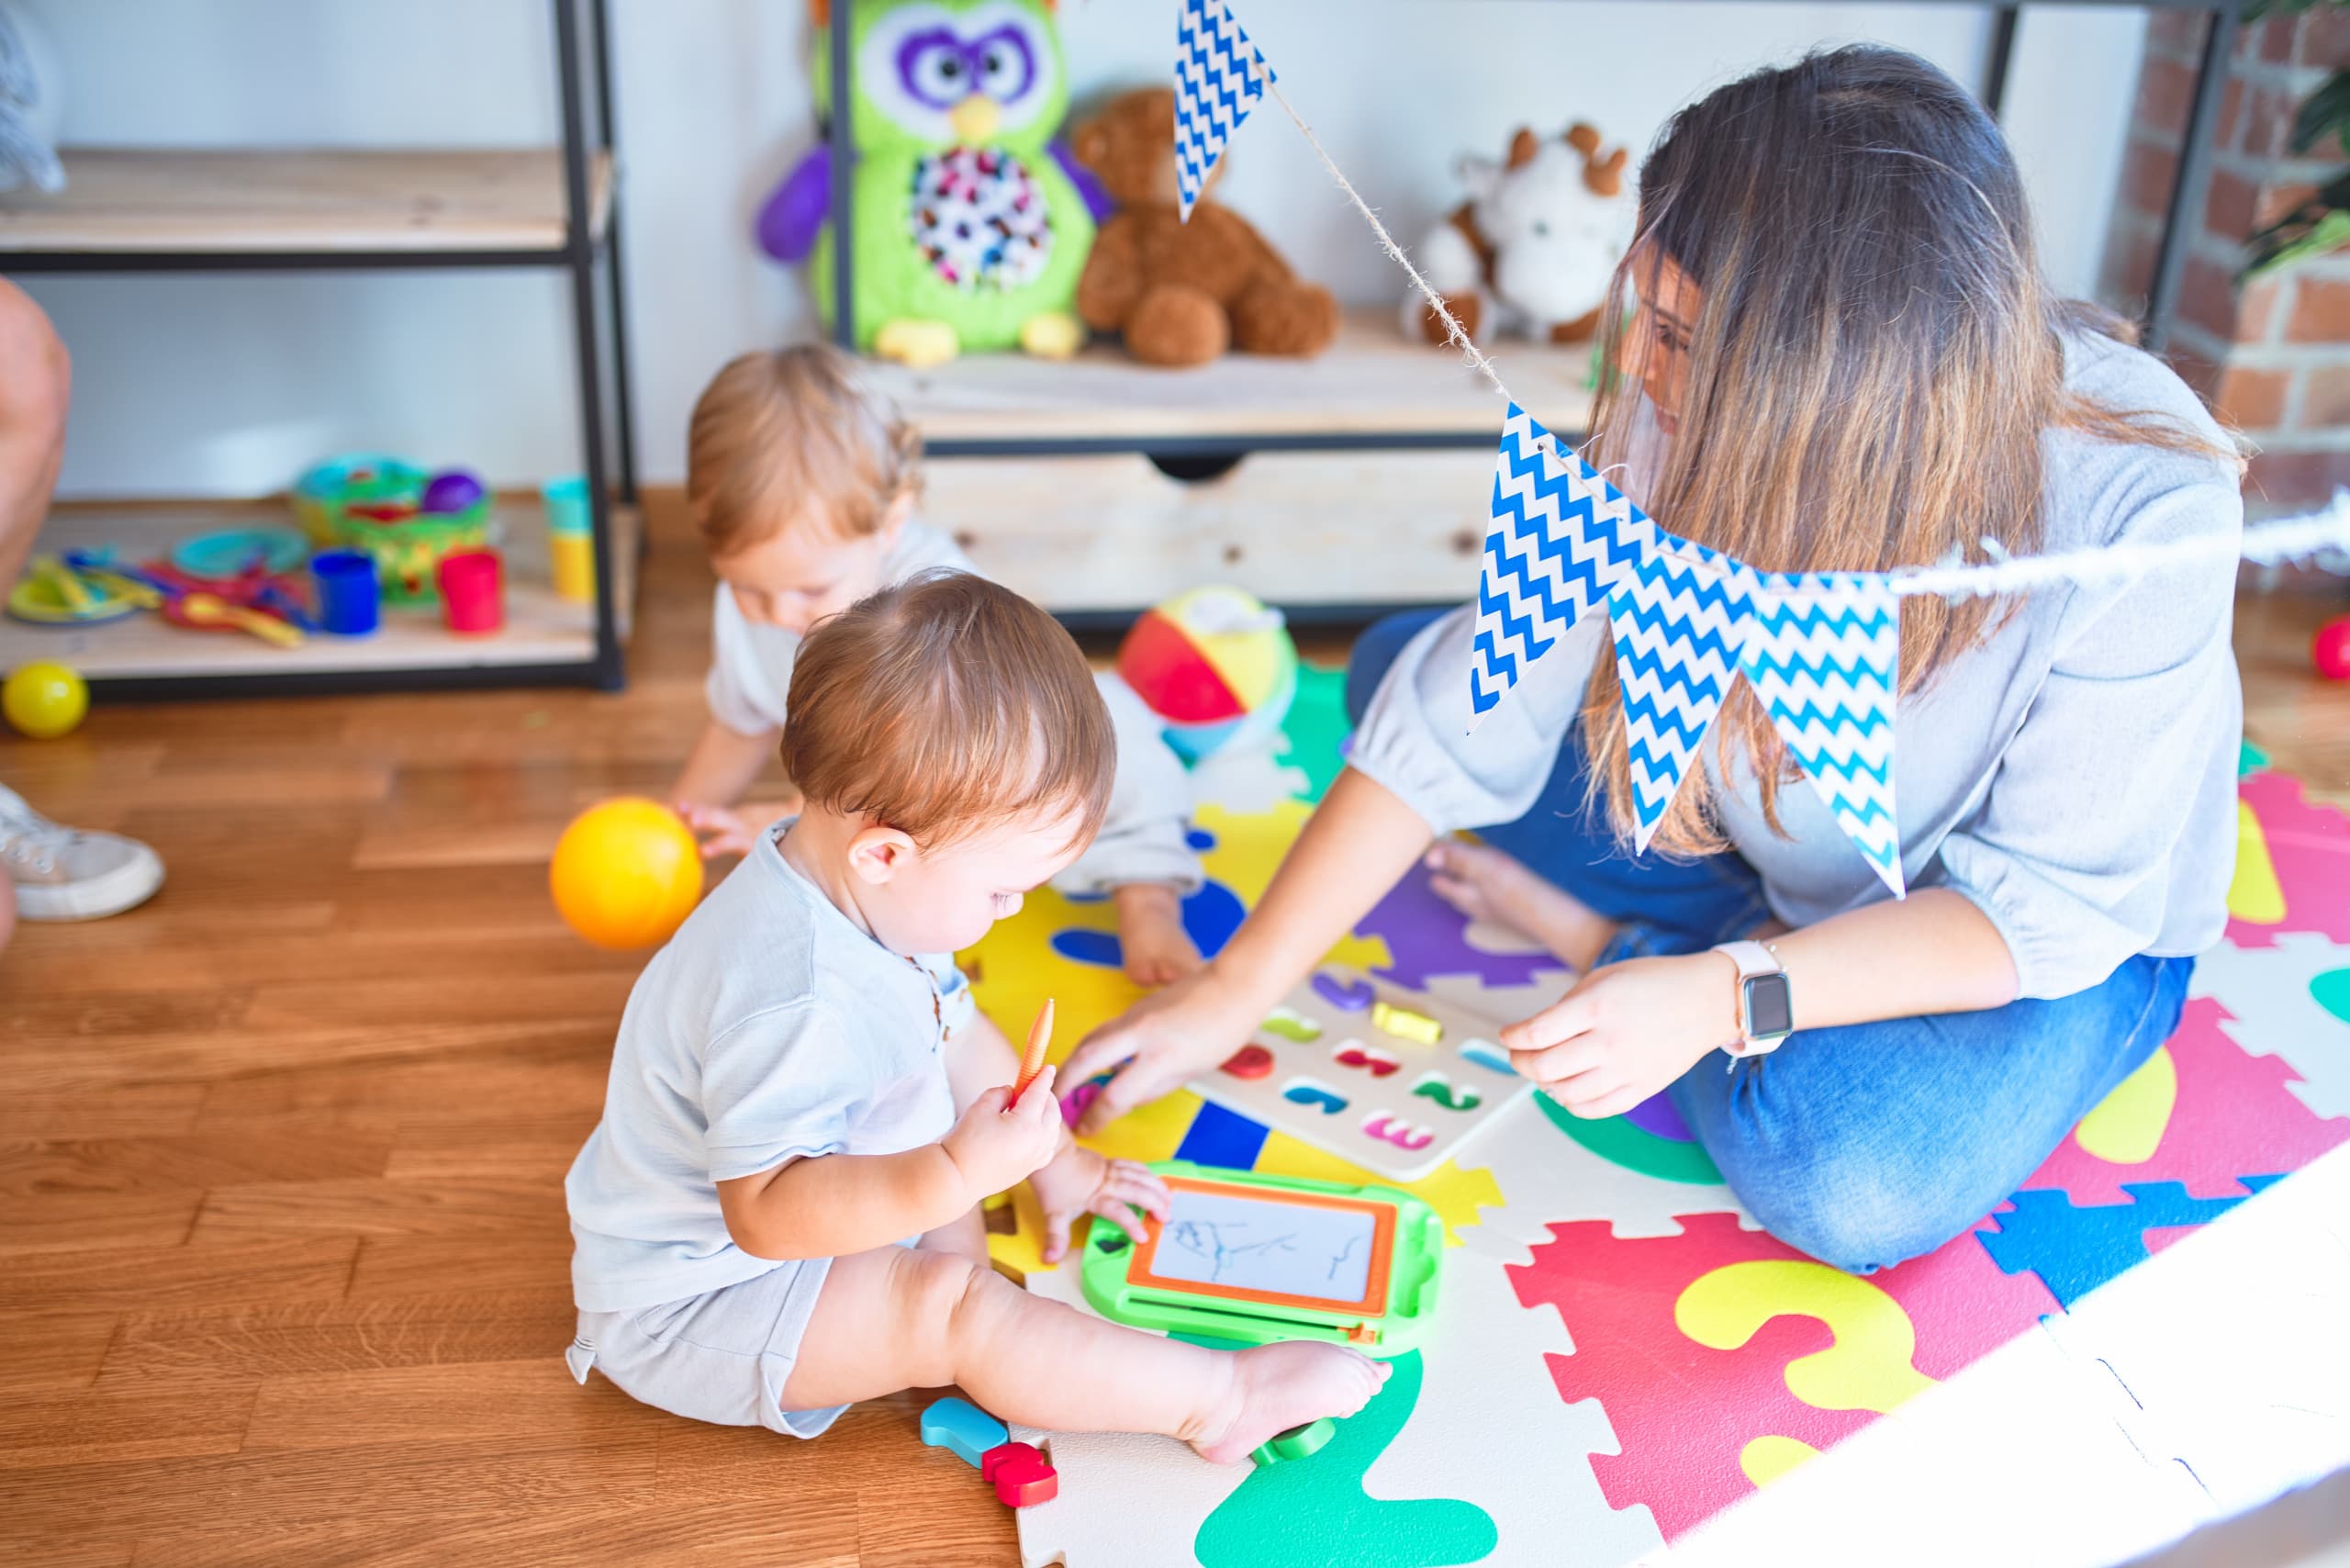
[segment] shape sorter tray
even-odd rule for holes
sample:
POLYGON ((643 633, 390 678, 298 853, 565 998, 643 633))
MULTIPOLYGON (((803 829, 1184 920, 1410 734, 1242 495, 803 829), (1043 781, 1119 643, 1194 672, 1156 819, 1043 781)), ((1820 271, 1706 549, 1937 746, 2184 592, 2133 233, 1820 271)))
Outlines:
POLYGON ((1412 1182, 1434 1171, 1491 1119, 1533 1086, 1514 1072, 1497 1039, 1499 1025, 1422 994, 1384 987, 1355 971, 1326 966, 1291 993, 1231 1058, 1189 1084, 1201 1095, 1393 1181, 1412 1182))

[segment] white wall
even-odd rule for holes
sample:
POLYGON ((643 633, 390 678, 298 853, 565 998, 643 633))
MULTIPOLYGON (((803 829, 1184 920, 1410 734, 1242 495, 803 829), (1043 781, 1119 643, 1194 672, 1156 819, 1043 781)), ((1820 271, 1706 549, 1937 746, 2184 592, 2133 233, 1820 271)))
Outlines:
MULTIPOLYGON (((279 487, 306 462, 333 450, 373 446, 480 467, 500 483, 525 483, 576 465, 564 285, 532 274, 41 277, 27 286, 50 310, 76 360, 77 398, 62 489, 67 495, 257 493, 279 487)), ((1241 0, 1244 19, 1330 151, 1406 242, 1456 199, 1449 165, 1461 150, 1498 151, 1512 126, 1588 118, 1639 151, 1674 106, 1744 70, 1822 43, 1874 39, 1917 50, 1975 84, 1988 39, 1987 14, 1964 6, 1701 3, 1697 0, 1241 0)), ((84 144, 527 145, 553 140, 557 122, 548 7, 522 0, 21 0, 53 33, 69 80, 63 141, 84 144)), ((812 140, 803 6, 790 0, 612 0, 639 443, 649 481, 680 478, 684 418, 706 375, 733 353, 806 330, 797 279, 755 252, 749 220, 773 182, 812 140)), ((2025 14, 2008 119, 2037 205, 2047 263, 2060 287, 2085 293, 2094 276, 2118 169, 2143 20, 2132 10, 2036 5, 2025 14)), ((1269 104, 1242 130, 1223 194, 1310 273, 1352 301, 1390 301, 1401 282, 1284 116, 1269 104)), ((1063 0, 1065 39, 1080 98, 1166 77, 1175 28, 1169 0, 1063 0)))

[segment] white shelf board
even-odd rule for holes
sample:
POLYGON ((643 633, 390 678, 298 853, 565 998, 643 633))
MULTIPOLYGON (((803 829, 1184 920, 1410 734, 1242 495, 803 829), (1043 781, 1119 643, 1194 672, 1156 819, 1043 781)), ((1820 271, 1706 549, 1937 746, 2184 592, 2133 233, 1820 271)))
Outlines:
MULTIPOLYGON (((567 239, 563 157, 557 150, 410 151, 67 149, 60 151, 69 183, 60 194, 18 189, 0 196, 0 251, 125 254, 196 252, 228 255, 316 252, 561 251, 567 239)), ((609 153, 596 151, 590 162, 591 231, 600 237, 609 213, 613 171, 609 153)))
MULTIPOLYGON (((1307 361, 1230 353, 1203 367, 1172 370, 1141 365, 1113 342, 1092 344, 1069 362, 1053 362, 1017 353, 969 355, 923 372, 878 362, 869 368, 873 383, 890 393, 929 442, 1075 440, 1148 441, 1173 438, 1437 435, 1498 439, 1506 407, 1489 383, 1454 351, 1405 338, 1394 309, 1350 312, 1330 351, 1307 361)), ((1592 346, 1587 342, 1561 347, 1508 341, 1488 351, 1502 375, 1536 418, 1561 432, 1580 431, 1590 416, 1592 346)))
MULTIPOLYGON (((245 633, 186 630, 148 612, 99 625, 39 627, 0 616, 0 670, 37 658, 58 659, 89 678, 167 678, 584 664, 595 657, 594 606, 560 599, 552 589, 543 512, 525 499, 497 506, 495 538, 506 563, 505 626, 496 633, 477 636, 451 633, 442 622, 439 606, 385 606, 380 630, 362 638, 314 633, 298 648, 280 649, 245 633)), ((64 504, 52 512, 36 544, 37 554, 107 545, 125 559, 141 562, 166 556, 173 543, 196 534, 225 528, 293 524, 291 510, 281 503, 64 504)), ((620 635, 627 636, 632 599, 638 520, 632 509, 615 508, 612 552, 619 567, 620 635)))

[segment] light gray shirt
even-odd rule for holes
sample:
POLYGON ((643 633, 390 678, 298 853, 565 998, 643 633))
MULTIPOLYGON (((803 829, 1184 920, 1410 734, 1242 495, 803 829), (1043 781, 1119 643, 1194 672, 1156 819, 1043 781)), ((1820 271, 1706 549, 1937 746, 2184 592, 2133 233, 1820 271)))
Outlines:
POLYGON ((576 1247, 572 1268, 576 1305, 583 1311, 628 1311, 703 1294, 756 1277, 778 1265, 734 1246, 720 1206, 716 1184, 809 1156, 893 1154, 942 1139, 956 1118, 942 1048, 974 1013, 969 989, 948 954, 912 958, 887 949, 858 927, 783 858, 776 841, 789 820, 768 832, 652 959, 632 991, 615 1045, 604 1116, 575 1160, 565 1183, 576 1247))
MULTIPOLYGON (((1897 705, 1895 785, 1906 879, 1910 887, 1951 886, 1980 906, 2007 940, 2026 997, 2058 998, 2096 985, 2132 955, 2192 956, 2219 939, 2235 851, 2235 772, 2242 700, 2231 642, 2234 569, 2207 560, 2121 581, 2071 584, 2031 592, 1986 642, 1897 705)), ((1593 660, 1613 649, 1604 614, 1578 622, 1472 734, 1468 692, 1474 605, 1441 619, 1407 645, 1387 675, 1353 744, 1350 763, 1396 794, 1438 832, 1516 821, 1534 804, 1574 722, 1593 660)), ((2225 461, 2051 431, 2045 436, 2045 550, 2240 534, 2243 512, 2236 476, 2225 461)), ((1725 784, 1716 745, 1701 749, 1726 835, 1760 875, 1774 914, 1797 928, 1890 895, 1805 781, 1778 791, 1783 837, 1764 822, 1751 776, 1725 784)), ((2099 337, 2066 342, 2067 386, 2117 411, 2150 410, 2220 443, 2224 440, 2191 391, 2150 355, 2099 337)))
MULTIPOLYGON (((1166 744, 1161 722, 1118 676, 1103 671, 1095 677, 1113 721, 1118 766, 1111 802, 1095 842, 1052 883, 1067 895, 1102 894, 1129 882, 1165 882, 1188 894, 1201 887, 1204 873, 1188 843, 1185 821, 1192 794, 1182 763, 1166 744)), ((743 614, 725 583, 717 584, 712 616, 713 659, 704 687, 711 717, 738 734, 759 735, 779 731, 786 722, 788 694, 800 635, 785 628, 752 622, 743 614)), ((949 536, 916 520, 907 523, 883 565, 883 583, 893 586, 926 569, 944 568, 982 575, 949 536)))

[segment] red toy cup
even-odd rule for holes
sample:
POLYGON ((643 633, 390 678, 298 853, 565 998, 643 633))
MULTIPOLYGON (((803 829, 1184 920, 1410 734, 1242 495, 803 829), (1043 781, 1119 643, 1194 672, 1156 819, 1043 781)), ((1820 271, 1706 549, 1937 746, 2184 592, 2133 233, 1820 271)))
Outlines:
POLYGON ((503 623, 500 555, 491 549, 457 552, 442 557, 436 574, 446 623, 453 632, 476 634, 498 632, 503 623))

